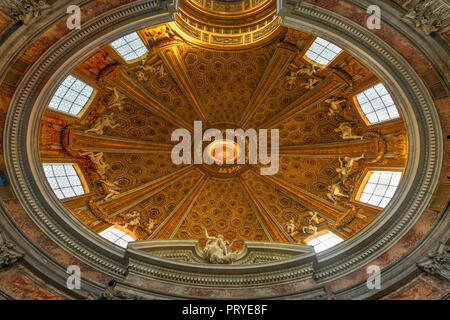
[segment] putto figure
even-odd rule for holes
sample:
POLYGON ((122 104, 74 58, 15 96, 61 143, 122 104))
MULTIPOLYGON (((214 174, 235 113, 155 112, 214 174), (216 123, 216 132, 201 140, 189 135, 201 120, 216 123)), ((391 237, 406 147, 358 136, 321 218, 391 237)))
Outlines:
POLYGON ((93 127, 85 131, 85 133, 94 133, 99 135, 103 135, 104 134, 104 130, 108 127, 112 129, 113 129, 119 126, 112 118, 112 115, 105 115, 107 116, 103 116, 102 120, 99 122, 93 127))
POLYGON ((341 107, 341 103, 342 104, 346 102, 346 99, 339 99, 334 97, 326 100, 325 99, 325 103, 329 104, 329 109, 328 116, 331 117, 337 113, 338 113, 341 107))
POLYGON ((290 234, 296 231, 296 225, 294 221, 294 219, 290 219, 286 224, 286 229, 289 234, 290 234))
POLYGON ((231 252, 231 247, 234 241, 230 243, 224 240, 223 235, 220 234, 216 237, 208 235, 206 228, 204 228, 205 234, 207 240, 206 245, 203 251, 203 255, 206 260, 212 264, 231 264, 236 258, 237 252, 231 252))
POLYGON ((346 123, 341 123, 338 128, 335 129, 335 132, 340 133, 342 138, 342 139, 347 140, 359 139, 363 140, 365 138, 362 136, 354 135, 352 132, 352 126, 351 128, 352 123, 350 122, 344 122, 346 123))
POLYGON ((317 226, 319 223, 319 219, 317 215, 317 212, 310 211, 307 216, 303 219, 303 222, 300 228, 303 234, 316 234, 317 232, 317 226))
POLYGON ((108 192, 104 200, 105 201, 118 197, 121 193, 119 183, 118 181, 112 182, 105 180, 100 181, 107 187, 108 192))
POLYGON ((342 182, 339 182, 328 187, 329 193, 327 193, 327 197, 335 204, 339 203, 338 202, 338 198, 341 197, 349 198, 349 196, 344 193, 341 187, 342 187, 342 182))
POLYGON ((362 156, 358 157, 344 157, 344 161, 343 162, 340 156, 339 159, 340 167, 335 169, 337 170, 336 171, 340 176, 342 182, 344 185, 348 178, 353 172, 354 167, 356 164, 356 162, 364 158, 364 153, 362 156))

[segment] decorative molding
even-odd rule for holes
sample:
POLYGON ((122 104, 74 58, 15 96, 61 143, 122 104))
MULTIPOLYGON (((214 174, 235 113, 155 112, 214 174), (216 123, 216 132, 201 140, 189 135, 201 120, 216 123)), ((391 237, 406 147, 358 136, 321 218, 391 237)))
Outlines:
POLYGON ((410 0, 402 6, 409 11, 401 18, 404 20, 413 23, 415 27, 423 32, 423 34, 427 36, 441 29, 450 16, 450 0, 410 0))
POLYGON ((441 242, 437 248, 428 254, 427 258, 417 264, 420 269, 426 274, 435 276, 439 278, 450 282, 450 246, 446 245, 441 242))
POLYGON ((0 231, 0 269, 3 268, 8 267, 14 264, 20 260, 24 255, 15 250, 15 245, 11 243, 6 240, 6 237, 3 232, 0 231))
POLYGON ((396 195, 382 214, 378 216, 362 231, 358 235, 336 246, 332 252, 323 252, 318 255, 320 268, 315 275, 317 280, 321 282, 330 281, 353 271, 374 259, 395 244, 413 225, 419 218, 430 199, 437 182, 442 163, 442 140, 439 119, 432 99, 420 78, 408 63, 393 49, 373 34, 355 23, 337 14, 310 4, 289 0, 278 1, 284 15, 280 21, 284 26, 303 30, 327 38, 333 38, 346 51, 372 70, 390 90, 400 106, 408 131, 409 153, 406 173, 396 195), (420 128, 420 134, 414 129, 417 124, 420 128))
POLYGON ((116 280, 111 280, 107 285, 107 286, 103 292, 99 295, 98 296, 91 294, 88 296, 87 300, 141 300, 141 298, 135 295, 127 294, 129 293, 121 292, 120 290, 116 289, 116 280))
MULTIPOLYGON (((64 52, 70 52, 72 48, 91 45, 91 52, 98 48, 89 41, 103 33, 108 33, 115 24, 122 34, 127 34, 133 25, 127 24, 123 27, 126 22, 133 21, 141 28, 146 24, 151 25, 165 22, 172 15, 167 16, 169 2, 156 0, 148 1, 139 0, 125 5, 99 16, 83 25, 82 29, 68 34, 40 57, 39 61, 28 75, 34 80, 25 81, 21 84, 28 83, 23 92, 27 96, 34 95, 33 90, 40 86, 39 77, 48 78, 55 74, 48 67, 66 63, 64 52), (145 17, 144 22, 137 17, 145 17)), ((27 169, 21 168, 23 161, 19 159, 23 156, 12 156, 7 159, 10 169, 21 172, 14 183, 17 190, 22 190, 19 197, 26 210, 30 213, 30 217, 41 227, 47 235, 67 250, 88 264, 97 268, 112 276, 120 278, 124 277, 126 269, 122 262, 123 251, 97 237, 95 248, 100 246, 103 250, 93 249, 92 245, 84 245, 77 233, 64 232, 60 231, 67 228, 67 224, 75 223, 60 217, 56 214, 47 216, 47 212, 54 211, 48 205, 38 200, 40 191, 36 194, 36 190, 28 189, 26 181, 30 181, 23 175, 36 174, 36 170, 42 170, 36 159, 36 164, 27 169)), ((22 123, 16 128, 23 132, 13 137, 6 138, 8 146, 14 149, 21 139, 27 136, 27 127, 22 123)), ((22 105, 13 116, 10 112, 11 121, 16 122, 27 113, 27 108, 22 105)), ((53 194, 49 198, 53 205, 62 208, 53 194)), ((38 159, 37 148, 33 153, 33 158, 38 159)), ((91 239, 94 233, 89 231, 91 239)), ((68 228, 74 230, 74 225, 68 228)), ((109 41, 116 37, 111 37, 109 41)), ((64 77, 64 72, 60 75, 64 77)), ((5 149, 10 149, 4 145, 5 149)))
MULTIPOLYGON (((404 116, 410 126, 409 139, 414 142, 409 150, 408 172, 402 185, 403 192, 399 192, 383 215, 379 217, 361 234, 338 246, 331 252, 318 254, 319 268, 314 276, 321 281, 329 281, 348 273, 371 261, 391 246, 406 233, 419 217, 429 201, 435 186, 442 159, 442 140, 438 118, 431 98, 417 75, 404 60, 382 41, 363 28, 342 17, 312 6, 299 8, 287 7, 280 11, 290 15, 282 18, 283 23, 294 28, 303 28, 331 36, 339 32, 343 34, 335 40, 344 45, 367 65, 375 69, 382 79, 400 100, 404 116)), ((64 75, 64 68, 72 62, 88 55, 101 43, 130 31, 129 26, 111 33, 115 24, 122 25, 145 17, 154 25, 161 20, 151 20, 152 15, 161 14, 160 2, 139 1, 119 8, 115 13, 98 17, 78 31, 64 37, 44 54, 31 68, 20 85, 11 103, 6 123, 4 150, 7 169, 10 177, 15 177, 12 184, 21 203, 30 216, 45 233, 62 247, 80 259, 110 275, 124 276, 127 271, 125 255, 130 253, 130 248, 126 251, 113 247, 79 226, 79 223, 69 219, 66 212, 45 184, 33 187, 26 181, 44 181, 33 143, 27 143, 26 137, 35 134, 36 122, 45 104, 45 91, 41 86, 51 80, 56 84, 64 75), (104 38, 94 40, 100 34, 104 38), (37 111, 30 115, 31 110, 37 111)), ((291 259, 261 265, 263 270, 270 266, 271 270, 241 277, 232 276, 236 266, 221 266, 219 271, 211 266, 204 268, 191 264, 180 264, 167 259, 143 258, 138 254, 129 260, 128 271, 142 277, 177 283, 216 285, 231 283, 252 287, 257 280, 261 284, 295 281, 311 275, 316 268, 311 264, 297 264, 293 267, 291 259)), ((45 90, 52 90, 51 85, 45 90)))
MULTIPOLYGON (((237 253, 236 258, 233 262, 233 265, 250 265, 275 262, 302 256, 315 256, 312 247, 304 245, 272 242, 261 242, 245 241, 242 249, 237 253)), ((152 255, 181 262, 185 262, 205 264, 210 264, 204 257, 201 249, 198 240, 153 240, 149 241, 141 241, 129 243, 128 247, 136 250, 140 250, 152 255)))
POLYGON ((0 0, 0 7, 4 8, 16 21, 20 21, 26 25, 30 24, 36 19, 41 16, 43 10, 51 8, 51 5, 49 5, 47 0, 0 0))

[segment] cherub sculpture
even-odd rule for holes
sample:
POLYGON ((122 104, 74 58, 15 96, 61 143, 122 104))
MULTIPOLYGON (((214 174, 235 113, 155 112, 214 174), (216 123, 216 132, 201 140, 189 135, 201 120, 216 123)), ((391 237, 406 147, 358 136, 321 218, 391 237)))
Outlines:
POLYGON ((156 223, 152 218, 149 218, 146 226, 146 229, 150 234, 153 233, 156 223))
POLYGON ((108 108, 113 109, 111 108, 116 108, 120 111, 123 111, 124 107, 123 105, 124 105, 126 98, 126 96, 120 92, 117 88, 113 88, 113 94, 111 98, 111 100, 108 105, 108 108))
POLYGON ((303 233, 308 234, 316 234, 317 232, 317 226, 319 223, 319 219, 317 216, 317 212, 310 211, 306 217, 303 220, 302 224, 300 228, 303 233))
POLYGON ((101 181, 107 188, 108 192, 104 200, 105 201, 115 198, 121 194, 119 183, 118 181, 112 182, 105 180, 101 180, 101 181))
POLYGON ((110 168, 109 164, 105 162, 103 158, 104 154, 103 152, 95 153, 91 151, 86 151, 88 152, 80 153, 81 156, 88 156, 89 158, 96 167, 97 173, 103 178, 104 178, 106 173, 110 168))
POLYGON ((310 78, 304 83, 303 84, 307 90, 310 90, 314 88, 317 82, 318 83, 320 80, 314 78, 310 78))
POLYGON ((326 103, 330 105, 329 108, 328 116, 331 117, 337 113, 341 107, 339 106, 343 103, 346 102, 346 99, 342 99, 340 100, 337 98, 334 97, 326 100, 325 101, 326 103))
POLYGON ((365 215, 361 214, 365 211, 361 208, 356 209, 355 205, 350 204, 349 207, 350 207, 345 213, 338 217, 335 223, 331 223, 331 225, 339 229, 344 227, 348 225, 353 222, 354 219, 358 217, 359 218, 365 220, 368 218, 365 215))
POLYGON ((234 242, 234 241, 230 244, 229 242, 224 240, 223 235, 220 234, 216 237, 208 235, 206 228, 204 228, 207 241, 205 247, 203 251, 203 255, 206 260, 213 264, 231 264, 236 258, 237 252, 231 252, 230 248, 234 242))
POLYGON ((163 63, 158 66, 154 66, 146 65, 143 64, 143 65, 136 73, 137 80, 141 82, 147 82, 149 79, 149 75, 155 76, 159 78, 166 76, 167 74, 164 69, 163 63))
POLYGON ((316 67, 311 65, 306 65, 308 66, 303 66, 299 68, 296 70, 290 71, 286 76, 286 80, 289 88, 292 88, 298 76, 303 75, 307 75, 311 77, 313 76, 313 74, 317 72, 317 68, 316 67))
POLYGON ((138 211, 134 211, 130 213, 128 213, 124 216, 129 220, 124 225, 125 228, 128 228, 129 226, 133 227, 133 232, 135 232, 140 223, 140 219, 141 217, 139 212, 138 211))
POLYGON ((293 218, 291 218, 286 224, 286 229, 289 234, 290 234, 296 231, 296 225, 293 218))
POLYGON ((357 139, 364 139, 364 137, 362 136, 354 135, 352 132, 351 122, 343 122, 345 123, 341 123, 338 128, 335 128, 335 132, 340 133, 341 133, 341 135, 342 139, 346 140, 357 139))
POLYGON ((340 167, 335 169, 337 170, 336 171, 340 176, 342 182, 344 185, 348 178, 353 172, 354 167, 356 162, 364 158, 364 154, 359 157, 344 157, 344 161, 343 162, 340 156, 339 159, 340 167))
POLYGON ((327 193, 327 197, 335 204, 337 204, 337 198, 340 197, 344 197, 349 198, 349 196, 344 193, 341 188, 342 184, 342 182, 339 182, 328 187, 329 193, 327 193))
POLYGON ((109 127, 109 128, 113 129, 119 126, 119 124, 116 124, 114 120, 112 119, 112 115, 107 115, 103 116, 101 121, 97 123, 94 127, 89 129, 84 132, 87 133, 94 133, 99 135, 103 135, 104 133, 105 128, 109 127))

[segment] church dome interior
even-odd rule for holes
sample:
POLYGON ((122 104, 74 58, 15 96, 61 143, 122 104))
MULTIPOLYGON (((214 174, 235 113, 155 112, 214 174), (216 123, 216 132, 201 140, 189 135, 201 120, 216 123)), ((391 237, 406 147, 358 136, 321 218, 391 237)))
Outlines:
POLYGON ((448 299, 450 290, 448 273, 448 205, 450 186, 448 139, 448 15, 450 8, 433 4, 413 5, 414 1, 375 1, 386 15, 378 29, 369 27, 370 14, 350 1, 196 0, 162 1, 93 1, 72 9, 73 17, 68 14, 66 1, 30 1, 34 6, 13 6, 14 1, 0 1, 0 37, 3 152, 1 157, 0 224, 1 244, 0 299, 164 299, 168 298, 409 299, 448 299), (76 265, 82 271, 82 289, 71 290, 65 286, 66 268, 76 265), (366 285, 369 267, 379 268, 385 287, 371 291, 366 285), (435 20, 423 22, 432 8, 435 20), (81 14, 81 26, 69 28, 81 14), (422 24, 413 23, 421 8, 422 24), (445 258, 430 261, 430 255, 445 258))

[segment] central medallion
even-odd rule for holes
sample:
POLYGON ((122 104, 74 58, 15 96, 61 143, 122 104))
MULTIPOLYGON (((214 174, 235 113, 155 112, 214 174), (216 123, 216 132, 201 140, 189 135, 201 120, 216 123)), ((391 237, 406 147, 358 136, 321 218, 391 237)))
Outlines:
POLYGON ((224 139, 216 140, 210 144, 207 148, 207 155, 212 159, 218 163, 224 163, 222 164, 230 163, 234 163, 240 154, 241 151, 236 143, 232 141, 224 139))

